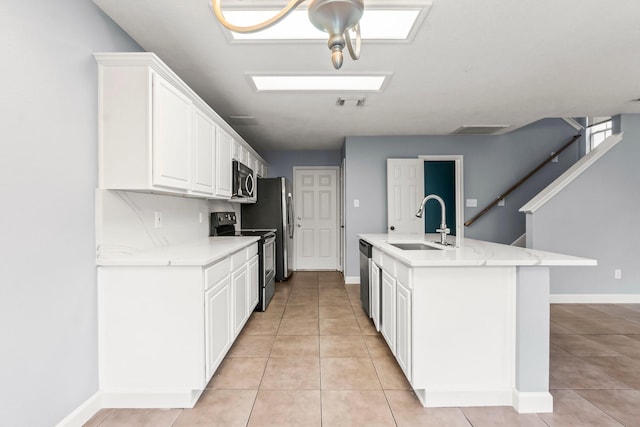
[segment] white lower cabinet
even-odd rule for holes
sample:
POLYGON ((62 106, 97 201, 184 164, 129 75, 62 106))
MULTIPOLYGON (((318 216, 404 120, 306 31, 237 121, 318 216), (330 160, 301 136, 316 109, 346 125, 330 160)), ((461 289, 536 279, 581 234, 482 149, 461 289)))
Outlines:
POLYGON ((247 290, 248 286, 247 281, 247 270, 245 265, 232 273, 231 277, 231 281, 233 305, 233 326, 234 336, 238 334, 244 325, 244 321, 247 315, 247 290))
POLYGON ((410 281, 407 267, 398 263, 389 257, 383 256, 380 268, 376 262, 372 262, 372 290, 371 294, 372 308, 371 312, 374 323, 379 322, 380 330, 406 377, 411 383, 412 367, 412 292, 409 285, 410 281), (376 307, 379 307, 380 313, 376 313, 376 307), (375 303, 378 297, 380 302, 375 303))
POLYGON ((371 307, 370 314, 373 321, 375 327, 377 331, 380 331, 380 269, 375 262, 371 262, 370 282, 371 286, 370 293, 370 301, 371 307))
POLYGON ((259 300, 259 270, 258 255, 256 255, 249 260, 247 269, 248 273, 248 293, 247 303, 248 301, 247 312, 250 314, 256 306, 259 300))
POLYGON ((385 271, 382 272, 381 295, 381 332, 394 355, 395 354, 396 338, 396 282, 395 278, 385 271))
POLYGON ((396 349, 395 356, 400 366, 408 379, 411 380, 411 343, 412 339, 411 330, 411 315, 412 311, 411 302, 411 291, 397 279, 396 284, 396 349))
POLYGON ((231 345, 232 340, 231 319, 231 298, 230 277, 228 273, 222 281, 212 288, 205 292, 205 325, 206 377, 210 378, 218 367, 231 345))
POLYGON ((204 266, 102 266, 98 268, 98 313, 99 379, 102 402, 108 407, 189 408, 194 405, 246 322, 257 302, 258 272, 257 244, 254 243, 210 265, 204 266))

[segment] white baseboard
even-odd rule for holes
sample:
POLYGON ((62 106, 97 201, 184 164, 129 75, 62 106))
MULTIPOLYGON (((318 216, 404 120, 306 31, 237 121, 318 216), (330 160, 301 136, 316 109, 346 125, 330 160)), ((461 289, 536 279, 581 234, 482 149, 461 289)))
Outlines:
POLYGON ((76 427, 81 426, 84 424, 103 407, 100 392, 97 392, 89 398, 57 424, 56 427, 76 427))
POLYGON ((508 390, 480 390, 468 391, 464 390, 456 391, 431 391, 415 389, 414 392, 424 407, 459 407, 482 406, 512 406, 512 392, 508 390))
POLYGON ((517 390, 513 390, 513 403, 512 405, 518 413, 553 413, 553 396, 548 392, 520 392, 517 390))
POLYGON ((633 304, 640 303, 640 294, 550 294, 550 302, 560 304, 633 304))
POLYGON ((359 284, 360 282, 360 277, 358 276, 345 276, 344 279, 345 280, 345 284, 359 284))
POLYGON ((178 391, 168 391, 164 392, 140 390, 141 391, 116 391, 118 392, 103 391, 101 400, 103 407, 108 408, 193 408, 203 391, 204 390, 178 391))

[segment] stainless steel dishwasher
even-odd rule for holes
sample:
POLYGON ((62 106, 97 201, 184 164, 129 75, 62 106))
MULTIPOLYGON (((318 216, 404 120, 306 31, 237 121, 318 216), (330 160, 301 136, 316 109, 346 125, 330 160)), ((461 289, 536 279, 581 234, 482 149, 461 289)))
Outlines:
POLYGON ((360 297, 363 309, 370 317, 370 263, 372 255, 372 245, 363 240, 359 240, 360 262, 360 297))

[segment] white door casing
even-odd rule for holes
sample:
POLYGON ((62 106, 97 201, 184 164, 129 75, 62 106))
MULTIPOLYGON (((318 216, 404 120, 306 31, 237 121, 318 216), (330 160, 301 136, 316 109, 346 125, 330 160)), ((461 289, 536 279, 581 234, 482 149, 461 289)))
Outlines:
POLYGON ((294 236, 296 249, 295 254, 297 270, 338 270, 338 218, 337 187, 338 167, 324 167, 310 168, 294 167, 294 188, 296 204, 295 220, 296 230, 294 236))
POLYGON ((394 234, 424 234, 424 219, 414 216, 424 195, 424 161, 420 159, 387 159, 387 232, 394 234))

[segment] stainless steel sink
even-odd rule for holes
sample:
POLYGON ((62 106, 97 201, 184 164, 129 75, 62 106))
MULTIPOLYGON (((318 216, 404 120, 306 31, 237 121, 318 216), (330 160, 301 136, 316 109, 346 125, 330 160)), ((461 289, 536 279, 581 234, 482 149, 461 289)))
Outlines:
POLYGON ((390 245, 403 250, 441 250, 441 248, 436 247, 427 245, 420 243, 389 243, 390 245))

